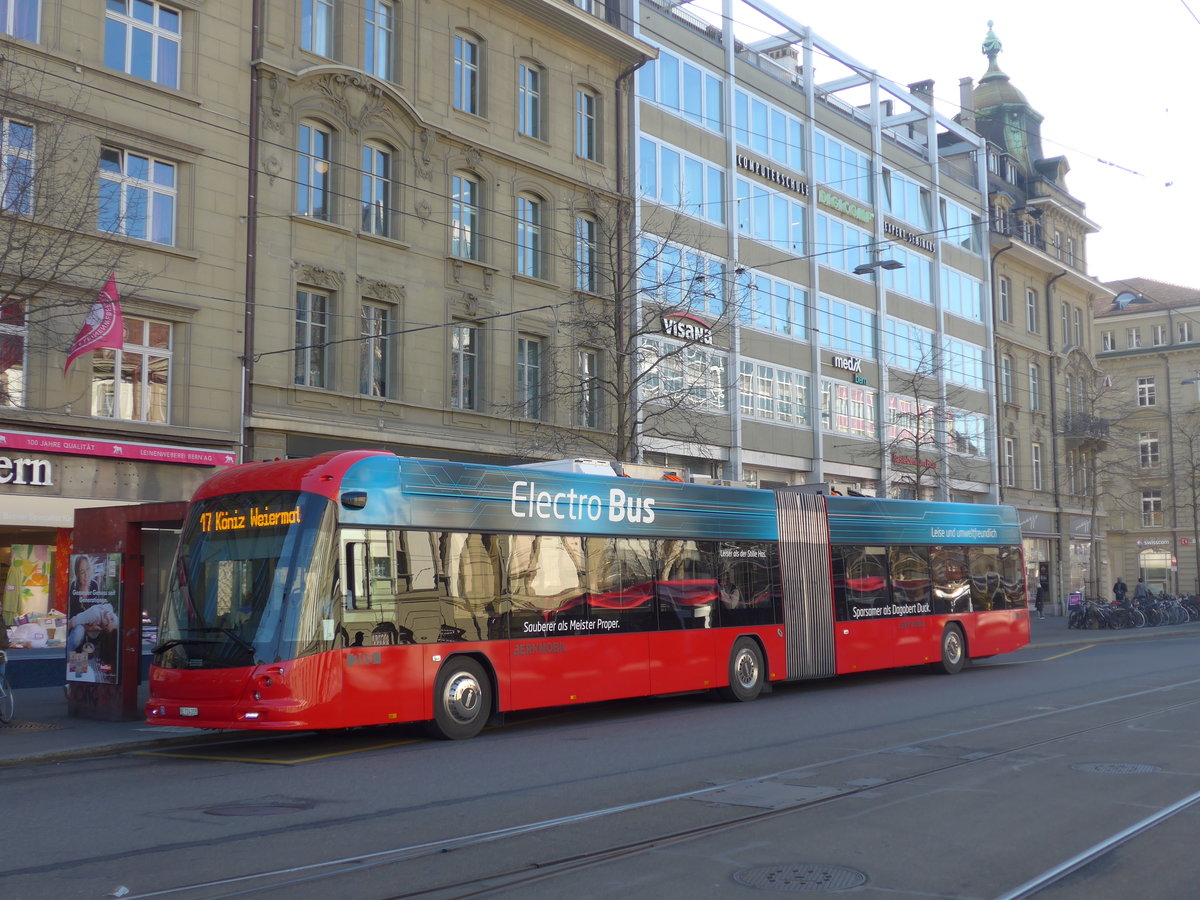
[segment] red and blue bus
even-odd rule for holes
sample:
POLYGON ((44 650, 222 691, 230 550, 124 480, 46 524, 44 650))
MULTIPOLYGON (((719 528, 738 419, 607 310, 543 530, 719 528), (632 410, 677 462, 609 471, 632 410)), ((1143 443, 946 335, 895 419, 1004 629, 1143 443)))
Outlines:
POLYGON ((923 664, 954 674, 969 660, 1017 650, 1029 642, 1029 615, 1018 517, 1011 507, 832 496, 798 490, 765 490, 405 458, 372 450, 237 466, 206 481, 191 500, 166 598, 151 669, 147 719, 152 724, 228 729, 322 729, 424 721, 441 738, 468 738, 508 711, 711 689, 732 700, 753 701, 769 683, 923 664))

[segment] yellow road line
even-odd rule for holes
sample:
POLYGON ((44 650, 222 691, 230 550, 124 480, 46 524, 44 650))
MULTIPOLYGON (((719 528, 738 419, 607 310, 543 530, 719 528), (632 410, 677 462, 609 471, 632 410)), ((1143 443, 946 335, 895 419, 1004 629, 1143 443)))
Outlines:
POLYGON ((1044 662, 1056 660, 1098 646, 1098 644, 1089 644, 1052 656, 1044 658, 1027 660, 996 660, 991 658, 972 663, 972 667, 985 668, 1025 665, 1032 662, 1044 662))
POLYGON ((214 761, 291 765, 392 748, 421 742, 418 738, 393 742, 321 754, 285 759, 274 759, 259 757, 215 755, 196 752, 140 751, 135 755, 214 761))
POLYGON ((1075 648, 1056 655, 1033 661, 1050 661, 1058 659, 1086 650, 1096 647, 1099 645, 1094 643, 1075 648))

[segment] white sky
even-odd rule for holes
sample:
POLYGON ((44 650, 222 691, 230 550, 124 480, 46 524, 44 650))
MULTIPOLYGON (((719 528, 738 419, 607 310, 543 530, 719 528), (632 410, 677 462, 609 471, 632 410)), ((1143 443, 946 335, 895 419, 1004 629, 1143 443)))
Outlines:
MULTIPOLYGON (((988 69, 981 48, 990 19, 1003 48, 997 62, 1042 118, 1042 154, 1066 157, 1070 167, 1065 186, 1101 230, 1088 239, 1088 273, 1103 281, 1139 276, 1200 288, 1200 231, 1195 224, 1200 213, 1200 94, 1193 85, 1198 79, 1197 49, 1200 45, 1200 0, 1144 0, 1126 5, 1089 0, 1007 0, 987 4, 972 0, 916 0, 910 3, 880 0, 774 0, 774 5, 868 67, 902 85, 933 78, 936 106, 947 116, 958 110, 958 80, 966 75, 977 81, 988 69)), ((738 34, 750 40, 765 37, 750 24, 738 34)))

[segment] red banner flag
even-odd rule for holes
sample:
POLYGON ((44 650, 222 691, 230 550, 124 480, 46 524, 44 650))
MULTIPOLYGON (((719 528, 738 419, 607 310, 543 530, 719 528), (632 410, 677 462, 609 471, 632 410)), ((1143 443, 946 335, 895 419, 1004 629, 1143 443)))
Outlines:
POLYGON ((64 376, 75 358, 85 353, 102 348, 120 349, 123 345, 123 322, 117 286, 115 280, 115 273, 111 273, 104 287, 94 302, 68 352, 64 370, 64 376))

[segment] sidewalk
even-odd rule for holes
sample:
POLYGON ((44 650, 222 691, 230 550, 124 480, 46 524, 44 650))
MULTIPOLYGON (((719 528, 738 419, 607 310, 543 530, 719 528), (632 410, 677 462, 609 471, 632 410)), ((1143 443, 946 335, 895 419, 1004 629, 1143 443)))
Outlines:
MULTIPOLYGON (((194 743, 198 741, 236 740, 247 736, 244 731, 218 731, 149 726, 144 721, 109 722, 69 717, 63 686, 15 689, 15 717, 9 726, 0 725, 0 768, 29 763, 108 755, 135 749, 147 749, 194 743)), ((1126 639, 1147 639, 1183 634, 1200 634, 1200 622, 1185 625, 1111 631, 1084 631, 1067 629, 1065 617, 1032 618, 1031 646, 1047 648, 1126 639)), ((144 683, 139 688, 140 700, 145 701, 149 686, 144 683)))

